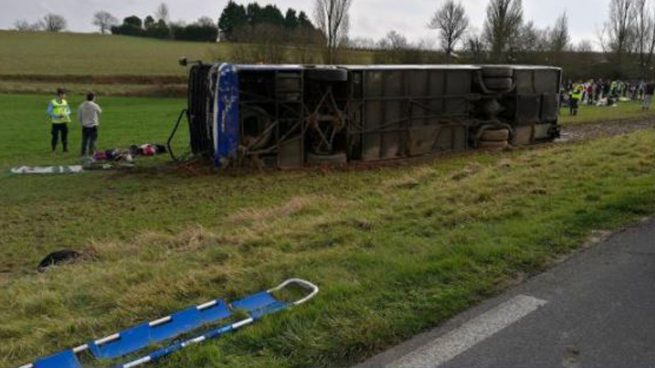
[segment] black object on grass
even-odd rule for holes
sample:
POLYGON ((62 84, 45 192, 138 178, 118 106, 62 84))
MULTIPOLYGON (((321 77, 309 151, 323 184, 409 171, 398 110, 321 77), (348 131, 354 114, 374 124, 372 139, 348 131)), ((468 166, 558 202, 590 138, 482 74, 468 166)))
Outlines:
POLYGON ((73 250, 67 249, 63 249, 65 250, 56 251, 49 254, 40 262, 37 268, 39 272, 44 272, 48 267, 59 264, 73 261, 81 256, 81 254, 73 250))

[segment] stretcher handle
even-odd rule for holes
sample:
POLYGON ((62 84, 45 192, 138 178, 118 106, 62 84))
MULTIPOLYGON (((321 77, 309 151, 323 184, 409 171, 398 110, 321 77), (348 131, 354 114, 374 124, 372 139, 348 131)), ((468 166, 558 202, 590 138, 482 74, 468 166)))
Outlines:
POLYGON ((319 292, 319 288, 314 284, 308 281, 301 279, 296 278, 292 278, 283 282, 279 285, 271 289, 267 290, 268 293, 278 291, 292 284, 294 284, 299 286, 310 291, 310 293, 304 297, 291 303, 295 306, 305 303, 311 299, 319 292))

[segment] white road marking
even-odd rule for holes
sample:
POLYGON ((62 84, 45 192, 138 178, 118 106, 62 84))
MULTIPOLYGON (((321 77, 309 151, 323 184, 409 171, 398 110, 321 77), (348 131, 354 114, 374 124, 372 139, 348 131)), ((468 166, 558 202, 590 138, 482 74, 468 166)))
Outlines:
POLYGON ((449 361, 486 339, 528 315, 547 303, 547 301, 524 295, 519 295, 474 318, 457 328, 434 340, 423 347, 400 358, 387 366, 395 368, 435 368, 449 361))

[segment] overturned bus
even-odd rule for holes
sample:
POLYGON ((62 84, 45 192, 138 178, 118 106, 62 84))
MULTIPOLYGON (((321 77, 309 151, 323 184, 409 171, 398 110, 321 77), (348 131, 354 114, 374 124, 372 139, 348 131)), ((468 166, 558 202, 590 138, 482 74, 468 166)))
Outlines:
POLYGON ((392 66, 357 66, 255 65, 211 64, 195 63, 189 70, 188 106, 179 117, 176 129, 185 116, 189 123, 191 149, 194 155, 212 157, 218 167, 251 165, 290 168, 316 164, 387 160, 444 152, 462 151, 473 148, 501 148, 511 145, 526 145, 553 140, 559 136, 558 113, 558 96, 562 69, 553 67, 519 66, 412 65, 392 66))

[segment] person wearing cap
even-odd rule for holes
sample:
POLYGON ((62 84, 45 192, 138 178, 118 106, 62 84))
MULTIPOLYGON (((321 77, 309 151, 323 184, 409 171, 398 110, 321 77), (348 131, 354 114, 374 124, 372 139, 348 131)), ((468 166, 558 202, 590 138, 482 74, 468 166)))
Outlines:
POLYGON ((78 117, 82 127, 82 140, 81 155, 82 157, 91 156, 95 153, 96 143, 98 135, 99 115, 103 112, 99 105, 95 101, 95 94, 91 92, 86 95, 86 101, 81 104, 78 109, 78 117))
POLYGON ((65 98, 66 96, 66 90, 60 87, 57 91, 57 96, 51 100, 47 108, 47 112, 51 122, 51 133, 52 137, 51 142, 52 153, 55 153, 59 138, 60 135, 63 148, 63 152, 68 152, 68 123, 71 122, 70 116, 71 114, 71 110, 65 98))

